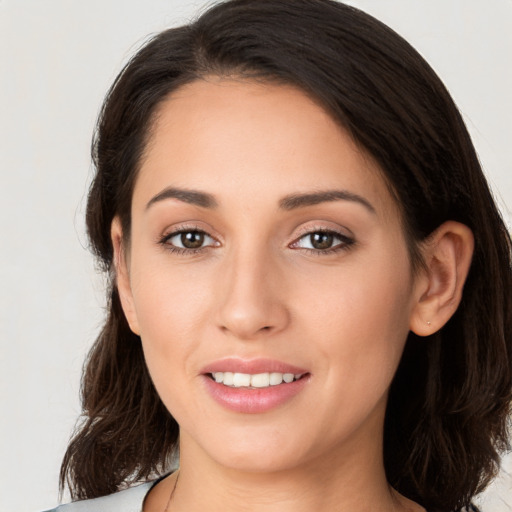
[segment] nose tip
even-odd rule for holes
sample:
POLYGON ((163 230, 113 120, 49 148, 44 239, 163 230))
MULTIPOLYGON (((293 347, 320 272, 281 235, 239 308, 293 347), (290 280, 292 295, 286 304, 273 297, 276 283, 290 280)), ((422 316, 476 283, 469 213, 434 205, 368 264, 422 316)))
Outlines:
POLYGON ((279 311, 279 306, 273 305, 268 302, 258 304, 251 300, 251 303, 238 297, 238 299, 234 298, 225 304, 221 318, 220 327, 225 333, 229 333, 241 339, 249 339, 264 335, 268 335, 282 328, 286 322, 284 314, 279 311))
POLYGON ((270 335, 281 330, 288 324, 289 318, 288 312, 283 295, 283 287, 275 285, 281 281, 276 275, 272 275, 268 268, 264 269, 253 262, 252 265, 232 270, 228 279, 224 280, 223 291, 219 294, 218 325, 223 332, 234 336, 240 339, 251 339, 270 335))

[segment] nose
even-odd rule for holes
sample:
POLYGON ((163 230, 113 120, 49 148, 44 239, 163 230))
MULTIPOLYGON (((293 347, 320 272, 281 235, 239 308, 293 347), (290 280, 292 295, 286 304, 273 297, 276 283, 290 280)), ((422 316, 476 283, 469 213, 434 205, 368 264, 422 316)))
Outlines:
POLYGON ((259 254, 253 253, 237 254, 225 262, 222 273, 219 277, 220 284, 218 297, 217 323, 221 330, 239 339, 247 340, 261 338, 282 331, 288 325, 290 318, 285 299, 286 293, 281 273, 279 267, 267 253, 259 254))

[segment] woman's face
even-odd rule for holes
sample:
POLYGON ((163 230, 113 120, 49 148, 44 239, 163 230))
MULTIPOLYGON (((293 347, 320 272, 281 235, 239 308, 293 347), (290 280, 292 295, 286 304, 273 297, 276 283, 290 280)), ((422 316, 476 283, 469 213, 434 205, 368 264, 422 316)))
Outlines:
MULTIPOLYGON (((125 266, 121 261, 118 278, 125 311, 133 330, 140 334, 150 373, 160 397, 180 425, 182 457, 200 457, 231 468, 252 470, 287 469, 321 457, 343 460, 366 447, 379 448, 388 389, 401 356, 415 302, 415 286, 398 210, 376 165, 318 105, 293 87, 212 78, 191 83, 171 95, 160 107, 134 191, 132 209, 132 228, 125 266)), ((112 236, 118 241, 121 229, 115 221, 112 236)))

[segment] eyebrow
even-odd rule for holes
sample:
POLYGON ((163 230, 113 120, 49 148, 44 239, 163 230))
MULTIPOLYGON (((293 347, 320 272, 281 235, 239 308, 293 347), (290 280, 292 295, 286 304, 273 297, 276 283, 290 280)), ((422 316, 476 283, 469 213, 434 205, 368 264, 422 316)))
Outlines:
POLYGON ((168 187, 153 197, 146 205, 146 210, 156 203, 169 199, 176 199, 183 202, 205 208, 213 209, 217 207, 218 205, 213 195, 203 192, 192 190, 172 187, 168 187))
MULTIPOLYGON (((287 195, 279 201, 279 208, 286 210, 292 210, 315 205, 326 202, 340 201, 341 200, 355 202, 361 204, 370 212, 375 214, 376 210, 368 200, 354 193, 344 190, 328 190, 322 191, 287 195)), ((156 203, 169 199, 176 199, 183 202, 204 208, 212 209, 216 208, 218 204, 214 196, 208 193, 194 190, 172 187, 168 187, 157 194, 146 204, 146 210, 156 203)))
POLYGON ((369 211, 374 214, 377 212, 370 202, 361 196, 345 190, 327 190, 325 191, 321 191, 309 193, 288 195, 282 199, 279 203, 280 208, 287 210, 291 210, 304 207, 316 205, 325 202, 339 201, 339 200, 355 202, 361 204, 369 211))

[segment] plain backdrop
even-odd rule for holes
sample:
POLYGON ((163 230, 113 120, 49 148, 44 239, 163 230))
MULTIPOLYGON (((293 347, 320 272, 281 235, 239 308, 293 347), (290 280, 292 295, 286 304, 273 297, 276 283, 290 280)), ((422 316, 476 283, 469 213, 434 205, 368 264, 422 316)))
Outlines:
MULTIPOLYGON (((0 511, 40 511, 58 504, 58 467, 73 426, 79 414, 79 381, 83 359, 97 332, 103 317, 103 283, 87 250, 83 218, 86 194, 92 171, 89 156, 90 139, 102 98, 122 65, 150 33, 185 22, 205 4, 200 1, 170 0, 0 0, 0 386, 0 511)), ((510 227, 512 200, 512 0, 352 0, 352 4, 377 16, 409 40, 427 59, 444 80, 465 117, 487 175, 510 227)), ((501 476, 483 498, 484 512, 512 511, 512 463, 506 458, 501 476)))

